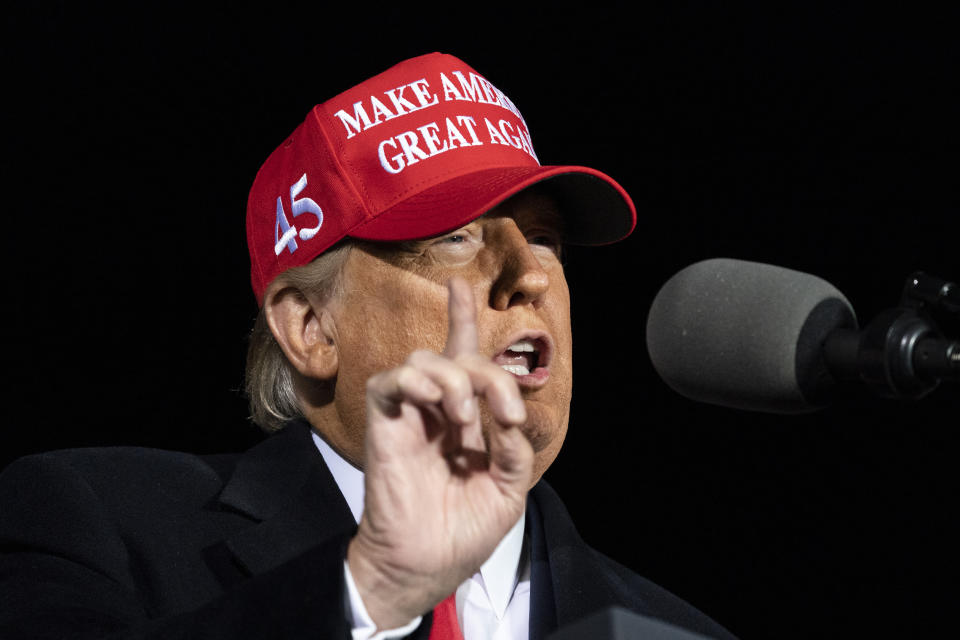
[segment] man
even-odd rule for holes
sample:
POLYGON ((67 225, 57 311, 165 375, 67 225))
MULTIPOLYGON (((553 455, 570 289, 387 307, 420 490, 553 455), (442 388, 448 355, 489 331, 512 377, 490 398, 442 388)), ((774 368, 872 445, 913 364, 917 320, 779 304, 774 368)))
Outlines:
POLYGON ((636 214, 628 195, 609 177, 585 167, 540 167, 525 122, 511 100, 461 60, 433 53, 406 61, 316 107, 261 168, 249 196, 247 226, 253 288, 261 308, 248 356, 248 391, 255 420, 278 433, 242 456, 202 457, 140 449, 66 451, 22 460, 5 473, 0 489, 5 518, 0 525, 3 637, 172 637, 388 637, 543 638, 554 629, 602 607, 620 605, 715 638, 730 635, 690 606, 585 546, 556 496, 539 480, 559 452, 567 429, 572 377, 569 295, 559 256, 562 242, 605 243, 630 234, 636 214))

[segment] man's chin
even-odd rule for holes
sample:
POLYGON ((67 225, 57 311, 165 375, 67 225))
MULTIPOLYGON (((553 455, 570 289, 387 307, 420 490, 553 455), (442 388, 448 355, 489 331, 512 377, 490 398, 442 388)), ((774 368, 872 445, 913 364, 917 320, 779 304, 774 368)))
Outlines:
MULTIPOLYGON (((541 403, 527 401, 527 420, 520 428, 530 443, 534 453, 534 466, 530 486, 531 490, 557 457, 564 441, 567 429, 568 414, 559 415, 550 407, 541 403)), ((482 411, 483 434, 486 446, 489 452, 489 444, 488 435, 492 418, 486 411, 482 411)))
POLYGON ((552 448, 559 448, 566 434, 568 415, 567 411, 561 412, 549 404, 528 400, 526 404, 527 414, 527 420, 521 429, 528 439, 536 453, 552 448))
MULTIPOLYGON (((530 443, 535 453, 539 455, 540 453, 554 448, 558 450, 563 441, 566 432, 568 416, 565 412, 562 416, 551 406, 538 402, 532 402, 528 400, 526 404, 527 420, 520 428, 530 443)), ((483 409, 481 419, 484 429, 484 439, 488 439, 486 435, 491 427, 492 418, 487 410, 483 409)))

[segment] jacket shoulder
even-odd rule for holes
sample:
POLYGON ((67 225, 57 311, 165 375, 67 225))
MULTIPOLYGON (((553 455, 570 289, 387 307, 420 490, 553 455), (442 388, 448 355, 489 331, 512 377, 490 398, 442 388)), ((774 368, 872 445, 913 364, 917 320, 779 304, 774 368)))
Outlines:
POLYGON ((128 581, 129 565, 125 540, 132 523, 154 521, 158 515, 170 515, 194 511, 215 496, 223 485, 222 476, 230 465, 230 457, 208 460, 192 454, 137 447, 107 447, 61 450, 27 456, 12 462, 0 475, 0 543, 10 548, 46 550, 85 565, 101 567, 104 573, 121 582, 128 581))
POLYGON ((141 496, 159 491, 171 496, 179 494, 194 494, 205 486, 212 488, 219 487, 231 471, 237 455, 231 454, 204 456, 181 452, 142 447, 118 447, 64 449, 26 456, 15 461, 0 473, 0 497, 17 499, 9 494, 12 487, 32 493, 39 491, 66 491, 65 482, 79 483, 103 498, 115 497, 122 500, 134 493, 141 496))

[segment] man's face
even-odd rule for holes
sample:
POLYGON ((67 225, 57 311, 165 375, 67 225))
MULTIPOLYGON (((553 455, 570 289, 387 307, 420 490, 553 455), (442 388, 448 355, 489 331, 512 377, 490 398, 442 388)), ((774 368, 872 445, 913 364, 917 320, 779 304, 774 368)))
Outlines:
MULTIPOLYGON (((441 352, 446 342, 448 323, 446 282, 455 275, 471 284, 477 305, 479 352, 505 367, 515 376, 526 404, 528 420, 523 429, 535 451, 534 481, 538 480, 560 451, 568 424, 572 377, 569 293, 559 256, 561 231, 559 214, 551 200, 528 190, 452 233, 421 241, 361 247, 352 251, 343 269, 342 292, 329 308, 334 322, 338 362, 334 402, 337 419, 324 430, 325 436, 348 458, 362 466, 366 381, 375 373, 398 366, 417 348, 441 352)), ((481 404, 485 432, 492 418, 481 404)))

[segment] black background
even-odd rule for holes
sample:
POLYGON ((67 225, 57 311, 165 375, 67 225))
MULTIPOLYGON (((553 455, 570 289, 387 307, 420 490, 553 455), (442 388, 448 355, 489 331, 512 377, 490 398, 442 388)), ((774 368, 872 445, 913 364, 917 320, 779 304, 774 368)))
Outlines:
POLYGON ((673 393, 655 376, 643 342, 646 308, 662 282, 696 260, 721 256, 768 262, 819 275, 847 294, 863 323, 898 301, 904 278, 917 268, 954 280, 960 278, 957 107, 958 15, 917 9, 883 12, 875 7, 831 3, 732 9, 723 3, 677 3, 627 12, 598 6, 465 5, 441 9, 405 4, 328 7, 275 3, 246 9, 236 4, 91 9, 49 2, 6 12, 4 18, 4 270, 8 327, 4 343, 6 431, 0 465, 28 452, 72 446, 135 444, 206 452, 242 449, 258 439, 240 394, 246 335, 257 310, 249 285, 243 224, 247 191, 261 162, 314 105, 406 57, 437 50, 457 54, 507 94, 523 110, 541 161, 591 165, 616 177, 636 199, 641 221, 631 239, 610 248, 572 250, 567 264, 574 305, 576 380, 570 435, 547 479, 560 491, 587 541, 697 605, 744 639, 911 635, 952 630, 957 589, 957 386, 943 386, 918 403, 885 401, 857 392, 825 411, 796 418, 753 414, 694 404, 673 393))

